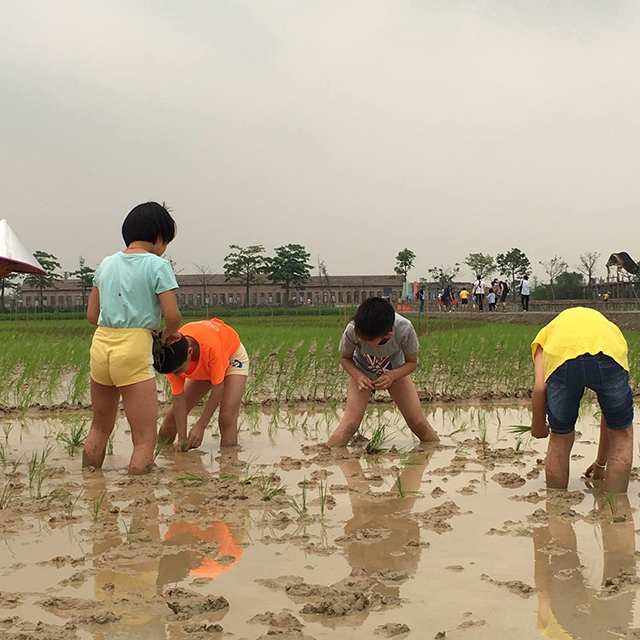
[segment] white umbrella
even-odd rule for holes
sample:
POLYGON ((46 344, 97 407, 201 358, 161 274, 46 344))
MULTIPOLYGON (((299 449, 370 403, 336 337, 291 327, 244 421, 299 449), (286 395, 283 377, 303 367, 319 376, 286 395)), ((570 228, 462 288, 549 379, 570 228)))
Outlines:
POLYGON ((11 228, 6 220, 0 220, 0 278, 12 272, 24 273, 40 275, 46 275, 45 271, 34 257, 26 248, 17 235, 11 228))

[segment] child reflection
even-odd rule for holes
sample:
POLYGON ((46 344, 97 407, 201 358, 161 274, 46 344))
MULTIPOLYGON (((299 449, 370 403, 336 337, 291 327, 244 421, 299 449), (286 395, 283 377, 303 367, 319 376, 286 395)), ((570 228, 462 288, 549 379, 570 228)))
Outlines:
MULTIPOLYGON (((420 537, 420 526, 410 516, 418 496, 415 492, 420 490, 423 475, 428 462, 428 456, 423 454, 411 461, 416 463, 408 466, 400 473, 401 486, 406 495, 383 499, 365 495, 372 483, 366 477, 359 460, 344 461, 340 466, 350 490, 349 494, 353 515, 346 525, 344 530, 348 540, 345 551, 348 562, 354 568, 363 568, 369 576, 384 571, 405 572, 411 575, 415 573, 421 556, 420 537), (366 537, 366 530, 381 530, 382 537, 366 537)), ((377 590, 385 595, 399 597, 401 581, 385 581, 379 583, 377 590)))
MULTIPOLYGON (((547 503, 548 525, 534 530, 535 560, 535 580, 539 595, 538 627, 544 636, 551 639, 598 640, 612 636, 607 632, 614 627, 628 628, 632 621, 635 594, 629 591, 608 595, 604 583, 624 570, 636 575, 635 534, 631 508, 627 495, 619 495, 616 502, 618 515, 627 517, 624 522, 614 522, 610 515, 603 518, 601 524, 604 564, 601 584, 596 587, 588 585, 590 568, 583 565, 588 559, 579 555, 573 524, 554 515, 553 504, 547 503)), ((597 500, 599 509, 607 514, 611 509, 600 496, 597 500)))

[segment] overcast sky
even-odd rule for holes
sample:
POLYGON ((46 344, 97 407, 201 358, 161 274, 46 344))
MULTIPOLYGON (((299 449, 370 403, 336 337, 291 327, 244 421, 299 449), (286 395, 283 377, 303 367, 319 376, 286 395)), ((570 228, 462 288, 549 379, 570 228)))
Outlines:
POLYGON ((469 252, 501 253, 515 246, 525 251, 542 277, 538 262, 559 254, 573 266, 582 251, 625 251, 640 260, 637 236, 640 195, 640 3, 635 0, 292 0, 216 1, 135 0, 18 0, 4 4, 0 24, 0 212, 30 247, 56 253, 66 269, 74 269, 81 253, 91 266, 122 247, 120 225, 131 207, 145 200, 165 201, 173 208, 180 232, 168 252, 187 273, 197 261, 220 271, 229 244, 275 246, 295 241, 325 260, 330 274, 391 273, 398 250, 408 246, 418 255, 411 277, 427 276, 428 267, 462 262, 469 252))

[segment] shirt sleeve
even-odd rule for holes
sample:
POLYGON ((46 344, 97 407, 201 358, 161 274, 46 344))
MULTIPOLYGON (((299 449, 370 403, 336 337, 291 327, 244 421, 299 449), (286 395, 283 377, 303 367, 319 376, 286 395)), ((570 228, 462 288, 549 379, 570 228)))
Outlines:
POLYGON ((223 382, 225 377, 226 371, 228 366, 228 362, 218 354, 212 353, 209 360, 210 366, 210 378, 212 385, 217 385, 223 382))
POLYGON ((185 386, 186 379, 182 376, 178 376, 171 374, 167 374, 167 378, 171 386, 172 394, 177 395, 183 393, 185 386))
POLYGON ((102 262, 98 267, 94 273, 93 278, 93 286, 99 288, 99 279, 102 268, 102 262))
POLYGON ((355 350, 358 345, 358 341, 355 332, 354 325, 351 323, 347 325, 347 326, 342 336, 339 346, 339 350, 341 354, 345 355, 349 355, 353 354, 355 350))
POLYGON ((178 289, 178 284, 174 273, 169 262, 164 260, 156 272, 154 285, 155 291, 158 295, 167 291, 178 289))
POLYGON ((419 349, 419 341, 415 330, 412 324, 408 321, 407 331, 401 342, 401 347, 404 354, 409 355, 417 353, 419 349))

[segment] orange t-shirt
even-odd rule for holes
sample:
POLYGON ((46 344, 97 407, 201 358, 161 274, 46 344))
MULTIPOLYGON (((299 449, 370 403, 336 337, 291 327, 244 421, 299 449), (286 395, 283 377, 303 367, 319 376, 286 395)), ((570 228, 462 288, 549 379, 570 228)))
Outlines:
POLYGON ((210 380, 214 386, 223 382, 231 357, 237 352, 240 346, 240 339, 236 331, 217 318, 210 320, 186 324, 180 329, 180 333, 196 340, 200 349, 199 359, 192 362, 190 369, 184 373, 179 375, 167 374, 174 395, 182 393, 184 390, 186 379, 203 380, 210 380))

